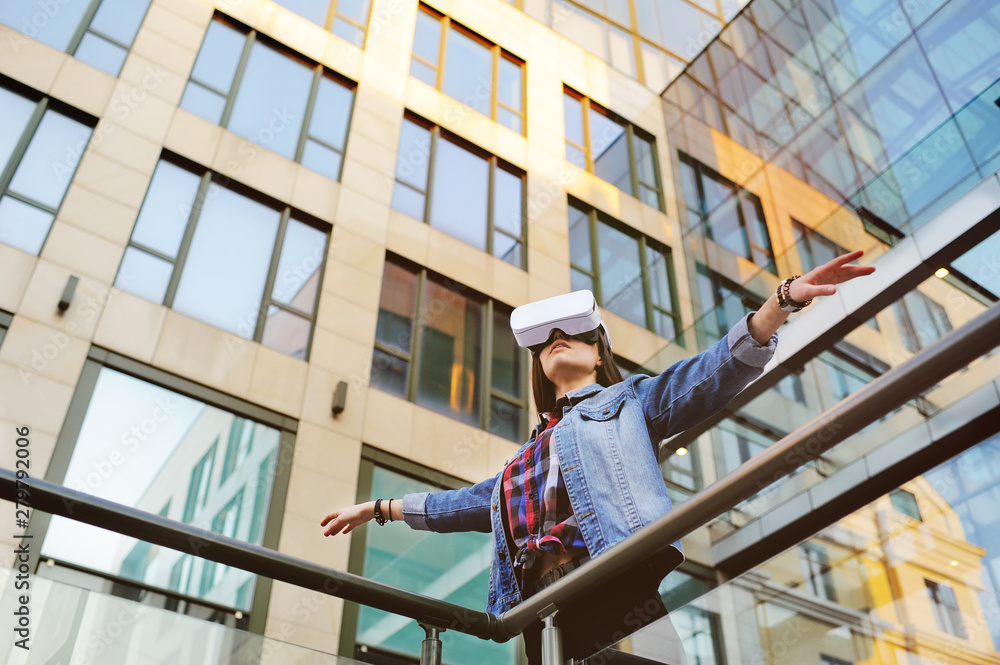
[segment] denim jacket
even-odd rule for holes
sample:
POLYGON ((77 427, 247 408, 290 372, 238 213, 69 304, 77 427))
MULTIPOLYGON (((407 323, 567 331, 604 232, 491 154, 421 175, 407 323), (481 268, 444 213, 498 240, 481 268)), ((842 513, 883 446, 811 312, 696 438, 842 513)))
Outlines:
MULTIPOLYGON (((725 407, 735 395, 758 376, 776 349, 777 335, 765 345, 758 344, 748 332, 749 315, 740 320, 721 341, 698 355, 678 362, 656 377, 636 375, 609 387, 593 384, 568 393, 572 407, 555 427, 553 435, 567 491, 591 557, 595 557, 672 509, 657 459, 659 441, 694 426, 725 407)), ((522 602, 503 523, 502 470, 498 475, 465 489, 404 495, 402 514, 410 528, 443 532, 475 531, 492 532, 494 543, 490 574, 487 612, 497 615, 522 602)), ((675 560, 661 576, 683 561, 678 541, 675 560)))

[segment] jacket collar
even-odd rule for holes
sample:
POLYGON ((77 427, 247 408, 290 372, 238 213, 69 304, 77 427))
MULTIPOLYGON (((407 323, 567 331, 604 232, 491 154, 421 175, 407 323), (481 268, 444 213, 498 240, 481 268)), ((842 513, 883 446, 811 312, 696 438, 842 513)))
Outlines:
POLYGON ((571 405, 575 405, 598 392, 604 389, 600 384, 595 383, 587 386, 569 391, 566 395, 569 399, 571 405))

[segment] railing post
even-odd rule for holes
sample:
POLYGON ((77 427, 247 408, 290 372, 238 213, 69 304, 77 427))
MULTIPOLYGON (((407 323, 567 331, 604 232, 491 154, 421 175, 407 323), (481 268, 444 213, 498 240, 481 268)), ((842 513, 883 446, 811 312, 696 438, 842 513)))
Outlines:
POLYGON ((542 661, 542 665, 563 665, 561 634, 560 628, 554 624, 554 619, 557 612, 554 612, 543 619, 543 627, 541 637, 542 661))
POLYGON ((441 665, 442 659, 442 644, 439 636, 440 630, 432 626, 420 624, 425 631, 426 637, 422 642, 421 646, 420 665, 441 665))

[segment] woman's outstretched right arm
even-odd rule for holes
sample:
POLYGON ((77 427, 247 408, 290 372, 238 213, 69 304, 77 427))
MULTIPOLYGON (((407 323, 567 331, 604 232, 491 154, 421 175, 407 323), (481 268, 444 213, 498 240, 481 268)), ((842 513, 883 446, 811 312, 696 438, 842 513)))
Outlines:
MULTIPOLYGON (((491 532, 490 512, 492 491, 500 475, 469 487, 430 493, 426 492, 408 494, 401 497, 393 497, 391 508, 391 518, 395 521, 405 521, 411 528, 441 532, 475 531, 491 532)), ((326 528, 323 535, 330 536, 340 533, 346 534, 374 518, 375 501, 369 501, 332 512, 322 519, 320 525, 326 528)), ((382 500, 383 513, 389 512, 388 497, 382 500)))

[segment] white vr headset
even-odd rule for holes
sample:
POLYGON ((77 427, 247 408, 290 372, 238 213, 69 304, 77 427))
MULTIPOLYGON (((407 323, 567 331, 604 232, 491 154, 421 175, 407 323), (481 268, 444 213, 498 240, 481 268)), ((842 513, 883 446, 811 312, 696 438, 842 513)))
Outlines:
POLYGON ((530 349, 535 353, 539 353, 550 340, 554 331, 558 329, 571 338, 581 339, 589 343, 595 343, 602 332, 609 350, 611 349, 610 337, 606 327, 602 324, 600 311, 593 293, 589 290, 582 290, 538 301, 518 307, 512 312, 510 320, 511 328, 519 346, 530 349))

